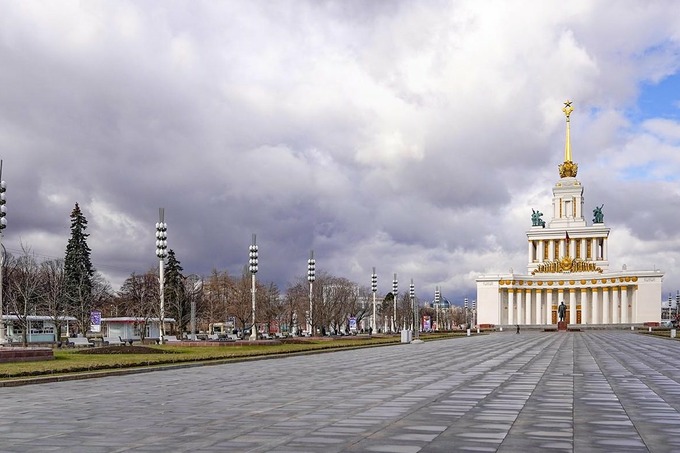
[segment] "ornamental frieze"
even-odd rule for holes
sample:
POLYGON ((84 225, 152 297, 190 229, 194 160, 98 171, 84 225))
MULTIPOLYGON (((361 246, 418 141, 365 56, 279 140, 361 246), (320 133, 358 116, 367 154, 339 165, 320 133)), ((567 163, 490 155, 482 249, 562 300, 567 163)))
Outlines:
POLYGON ((595 272, 602 273, 603 271, 601 268, 597 267, 595 263, 583 260, 578 258, 576 259, 566 256, 563 258, 538 264, 537 269, 532 271, 532 275, 539 273, 557 273, 580 272, 595 272))

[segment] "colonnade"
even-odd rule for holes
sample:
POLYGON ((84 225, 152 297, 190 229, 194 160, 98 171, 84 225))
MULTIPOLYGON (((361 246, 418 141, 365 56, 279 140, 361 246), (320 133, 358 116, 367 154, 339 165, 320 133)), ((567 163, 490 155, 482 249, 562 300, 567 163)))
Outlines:
POLYGON ((637 290, 637 285, 633 284, 605 286, 582 286, 551 288, 519 288, 515 287, 507 288, 499 288, 500 324, 541 325, 550 325, 555 323, 557 306, 563 301, 567 307, 567 317, 566 321, 570 324, 625 324, 637 322, 634 318, 637 290))
POLYGON ((608 260, 607 237, 582 238, 543 239, 533 239, 528 242, 528 255, 530 258, 530 262, 542 263, 547 261, 550 262, 565 256, 568 256, 573 259, 578 259, 590 261, 597 261, 608 260))

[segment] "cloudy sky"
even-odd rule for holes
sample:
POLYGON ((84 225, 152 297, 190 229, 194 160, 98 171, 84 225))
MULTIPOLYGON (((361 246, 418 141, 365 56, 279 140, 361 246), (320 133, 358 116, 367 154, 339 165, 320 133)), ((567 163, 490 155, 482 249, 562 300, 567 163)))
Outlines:
POLYGON ((552 192, 564 154, 565 117, 561 110, 566 99, 573 99, 572 151, 585 192, 585 213, 602 204, 610 234, 610 268, 664 270, 664 295, 680 287, 680 5, 675 1, 291 1, 0 1, 0 156, 7 185, 8 224, 3 241, 9 252, 18 252, 23 244, 41 257, 63 257, 69 234, 69 214, 77 201, 88 219, 93 263, 117 288, 129 274, 157 267, 154 236, 159 207, 165 208, 169 242, 187 273, 208 274, 214 267, 237 275, 247 262, 251 233, 257 233, 260 256, 259 278, 277 283, 282 289, 306 273, 306 261, 313 248, 319 269, 369 285, 372 266, 377 268, 380 293, 390 292, 392 276, 396 271, 403 291, 413 277, 418 298, 431 298, 436 285, 454 303, 474 297, 476 275, 526 269, 526 236, 532 208, 550 213, 552 192))

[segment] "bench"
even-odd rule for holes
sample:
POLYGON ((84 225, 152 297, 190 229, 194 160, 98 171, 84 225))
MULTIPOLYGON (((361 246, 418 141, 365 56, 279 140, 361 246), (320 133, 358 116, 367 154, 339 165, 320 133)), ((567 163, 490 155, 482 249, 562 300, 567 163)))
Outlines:
POLYGON ((123 342, 119 336, 117 340, 115 337, 103 337, 103 343, 106 345, 123 345, 125 344, 124 340, 123 342))
POLYGON ((131 347, 133 344, 134 339, 122 339, 122 337, 120 336, 118 337, 122 345, 129 344, 131 347))
POLYGON ((174 336, 174 335, 172 336, 164 336, 164 342, 166 343, 181 342, 181 340, 176 337, 178 336, 174 336))
POLYGON ((68 345, 72 347, 92 347, 95 345, 94 344, 84 337, 76 337, 74 338, 69 338, 68 341, 68 345))

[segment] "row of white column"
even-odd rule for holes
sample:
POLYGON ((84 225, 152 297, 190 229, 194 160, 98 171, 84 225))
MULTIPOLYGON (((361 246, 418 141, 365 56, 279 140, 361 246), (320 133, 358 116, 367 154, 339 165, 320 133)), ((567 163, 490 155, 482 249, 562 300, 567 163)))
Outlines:
MULTIPOLYGON (((572 259, 580 258, 578 259, 595 261, 600 260, 607 260, 607 238, 585 238, 579 239, 569 238, 569 254, 572 259), (579 256, 575 255, 577 241, 580 241, 579 256), (587 244, 589 240, 591 242, 590 257, 587 253, 587 244), (601 241, 601 251, 599 241, 601 241)), ((528 246, 528 253, 531 261, 541 263, 545 261, 545 248, 548 248, 547 261, 553 261, 558 258, 566 256, 566 239, 558 239, 558 257, 555 256, 555 240, 551 239, 549 240, 529 241, 528 246)))
POLYGON ((553 312, 562 301, 567 305, 569 317, 566 321, 570 324, 577 324, 577 305, 581 305, 581 324, 626 324, 632 322, 632 305, 634 301, 637 287, 633 285, 589 287, 562 289, 548 289, 544 290, 528 289, 502 289, 507 294, 500 300, 507 300, 507 324, 538 325, 553 323, 552 318, 553 312))

